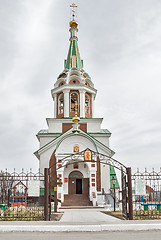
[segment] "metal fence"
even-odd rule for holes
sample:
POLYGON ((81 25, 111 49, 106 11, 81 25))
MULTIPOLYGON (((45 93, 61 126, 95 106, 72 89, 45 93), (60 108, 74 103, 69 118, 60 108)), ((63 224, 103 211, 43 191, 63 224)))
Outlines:
POLYGON ((19 174, 14 170, 11 174, 6 170, 0 172, 0 221, 11 220, 18 220, 16 221, 23 220, 44 220, 44 175, 38 171, 38 173, 33 173, 31 168, 29 172, 25 173, 23 169, 19 174))
POLYGON ((133 202, 133 218, 134 220, 141 219, 161 219, 161 170, 160 168, 160 172, 155 172, 153 168, 152 172, 148 172, 146 168, 144 172, 140 172, 138 168, 136 173, 132 175, 132 182, 133 202))
MULTIPOLYGON (((44 220, 48 218, 44 216, 44 199, 46 203, 46 208, 45 212, 48 212, 48 201, 49 197, 48 186, 48 181, 45 186, 45 179, 44 174, 39 172, 34 174, 30 168, 30 171, 25 173, 23 169, 19 174, 14 170, 11 174, 7 170, 0 172, 0 221, 11 220, 37 220, 44 220)), ((157 173, 153 168, 152 172, 148 172, 145 168, 145 172, 141 172, 137 168, 137 172, 131 175, 130 177, 132 185, 132 196, 133 218, 134 220, 141 219, 161 219, 161 169, 157 173)), ((125 190, 127 187, 126 181, 129 182, 129 179, 126 179, 125 184, 125 190)), ((127 191, 125 194, 129 202, 129 197, 127 197, 127 191)))

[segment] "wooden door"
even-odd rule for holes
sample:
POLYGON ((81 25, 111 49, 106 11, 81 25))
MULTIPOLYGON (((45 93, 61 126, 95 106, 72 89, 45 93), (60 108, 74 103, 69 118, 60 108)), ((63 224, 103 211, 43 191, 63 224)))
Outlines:
POLYGON ((83 178, 83 194, 89 195, 89 178, 83 178))
POLYGON ((76 194, 76 178, 69 178, 69 182, 68 189, 69 187, 68 192, 70 194, 76 194))
POLYGON ((82 194, 82 179, 76 179, 76 194, 82 194))

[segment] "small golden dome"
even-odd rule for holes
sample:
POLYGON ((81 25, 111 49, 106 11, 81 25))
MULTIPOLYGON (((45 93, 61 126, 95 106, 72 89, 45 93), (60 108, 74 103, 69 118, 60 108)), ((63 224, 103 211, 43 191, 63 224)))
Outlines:
POLYGON ((70 27, 73 28, 77 28, 78 24, 75 20, 72 20, 70 23, 70 27))
POLYGON ((72 121, 76 124, 78 124, 80 120, 79 116, 78 118, 77 115, 74 116, 76 117, 73 117, 72 121))

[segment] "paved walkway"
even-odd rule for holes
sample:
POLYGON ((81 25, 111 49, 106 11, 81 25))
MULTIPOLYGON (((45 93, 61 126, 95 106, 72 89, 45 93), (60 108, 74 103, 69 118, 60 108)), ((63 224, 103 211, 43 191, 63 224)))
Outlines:
POLYGON ((0 222, 0 232, 91 232, 112 231, 132 231, 161 230, 161 220, 145 220, 127 221, 121 220, 105 214, 101 213, 101 210, 97 209, 65 209, 64 214, 60 222, 50 221, 32 221, 34 222, 28 221, 4 221, 0 222))
POLYGON ((121 221, 121 220, 105 214, 101 212, 103 210, 97 209, 66 209, 62 211, 64 211, 64 214, 60 221, 60 222, 65 223, 77 223, 92 224, 113 223, 117 223, 121 221))

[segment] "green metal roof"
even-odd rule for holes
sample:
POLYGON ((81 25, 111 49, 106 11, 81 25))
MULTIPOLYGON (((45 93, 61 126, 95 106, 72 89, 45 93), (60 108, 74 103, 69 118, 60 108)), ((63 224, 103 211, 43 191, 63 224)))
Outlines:
POLYGON ((43 129, 45 130, 40 130, 37 134, 37 135, 41 135, 45 134, 46 136, 46 134, 51 135, 59 135, 63 133, 61 132, 48 132, 48 130, 43 129))
POLYGON ((107 129, 100 129, 100 132, 87 132, 90 134, 110 134, 111 136, 111 132, 107 129))
POLYGON ((103 133, 112 133, 107 129, 101 129, 100 132, 103 133))
POLYGON ((72 59, 74 55, 76 58, 76 68, 80 70, 81 69, 83 68, 83 61, 81 59, 78 46, 78 41, 76 39, 72 39, 70 42, 69 50, 68 52, 67 59, 65 61, 65 69, 71 69, 73 67, 72 64, 72 59))
POLYGON ((41 130, 37 133, 40 134, 47 134, 48 132, 48 130, 44 129, 41 130))
MULTIPOLYGON (((84 134, 89 136, 92 140, 93 138, 93 141, 98 143, 105 147, 105 148, 110 150, 113 156, 115 153, 115 152, 109 148, 109 147, 105 145, 101 142, 95 138, 90 134, 80 129, 80 131, 84 133, 84 134)), ((33 154, 35 154, 42 149, 57 139, 61 136, 62 136, 66 133, 72 129, 69 129, 65 132, 60 134, 60 135, 53 139, 49 142, 43 146, 37 151, 33 154)))
MULTIPOLYGON (((107 129, 100 129, 100 132, 87 132, 90 134, 111 134, 111 132, 107 129)), ((49 135, 56 134, 63 134, 61 132, 53 133, 49 133, 47 129, 43 129, 39 131, 38 134, 38 135, 41 134, 51 134, 49 135)), ((70 117, 67 117, 63 119, 72 119, 73 117, 74 116, 70 117)), ((80 117, 80 119, 86 119, 81 117, 80 117)))
POLYGON ((112 183, 112 178, 114 177, 116 180, 115 188, 120 188, 120 187, 117 177, 114 167, 110 165, 110 188, 113 188, 114 187, 112 183))

